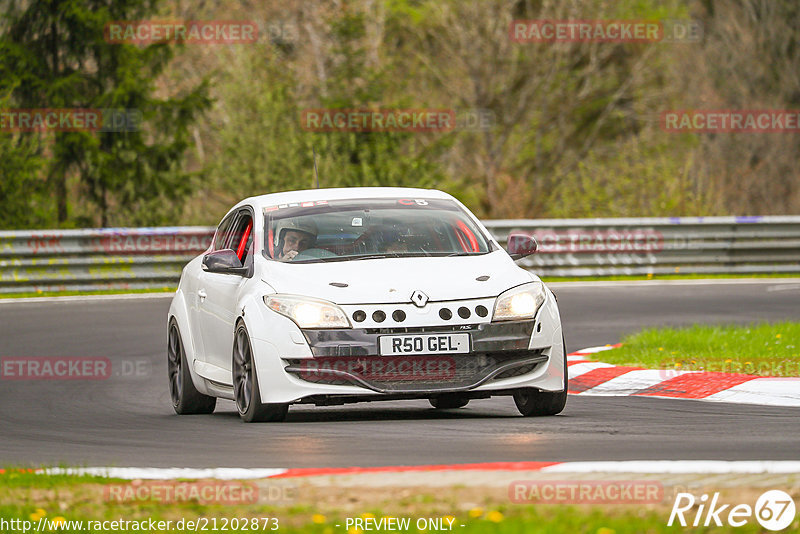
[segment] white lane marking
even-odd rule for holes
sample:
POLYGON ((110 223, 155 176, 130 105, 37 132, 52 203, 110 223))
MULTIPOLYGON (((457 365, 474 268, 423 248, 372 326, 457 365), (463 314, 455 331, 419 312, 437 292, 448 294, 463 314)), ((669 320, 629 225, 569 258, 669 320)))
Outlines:
POLYGON ((724 402, 767 405, 774 406, 800 407, 800 378, 757 378, 706 397, 705 400, 724 402))
POLYGON ((785 284, 781 285, 768 286, 767 290, 769 292, 789 290, 796 290, 800 289, 800 284, 785 284))
POLYGON ((754 474, 769 473, 773 474, 786 473, 800 473, 800 461, 710 461, 671 460, 667 461, 607 461, 585 462, 567 462, 544 467, 539 471, 554 473, 627 473, 680 474, 709 473, 718 474, 754 474))
POLYGON ((585 281, 563 282, 545 282, 547 286, 552 289, 594 287, 613 287, 636 286, 648 287, 678 285, 727 285, 770 284, 775 285, 779 284, 800 283, 800 278, 733 278, 731 279, 700 279, 678 280, 640 280, 618 281, 585 281))
MULTIPOLYGON (((760 461, 652 460, 650 461, 586 461, 568 462, 542 467, 539 471, 545 473, 629 473, 654 474, 800 474, 800 461, 760 461)), ((239 480, 269 478, 286 473, 288 469, 271 468, 223 468, 207 469, 173 468, 98 467, 94 468, 50 468, 36 472, 51 474, 91 475, 127 479, 169 480, 178 478, 187 479, 204 479, 239 480)), ((491 471, 529 471, 529 467, 518 469, 511 468, 491 471)), ((462 471, 455 465, 444 470, 451 472, 462 471)), ((342 476, 357 477, 360 473, 343 473, 342 476)), ((384 476, 392 473, 390 466, 388 471, 382 471, 384 476)), ((398 467, 398 474, 402 468, 398 467)), ((371 473, 362 473, 367 476, 371 473)))
MULTIPOLYGON (((568 462, 542 467, 539 471, 543 473, 612 473, 689 474, 705 473, 718 474, 788 474, 800 473, 800 461, 729 461, 707 460, 632 460, 628 461, 568 462)), ((209 469, 138 467, 96 467, 70 468, 52 467, 37 473, 103 476, 128 480, 144 479, 151 480, 195 479, 248 480, 272 477, 286 473, 288 469, 273 469, 221 468, 209 469)), ((457 472, 462 470, 456 465, 445 471, 457 472)), ((344 473, 343 476, 351 477, 358 476, 358 473, 344 473)), ((515 471, 518 469, 509 468, 502 471, 515 471)), ((383 471, 384 476, 393 471, 383 471)))
POLYGON ((64 474, 71 475, 89 475, 130 480, 137 479, 160 480, 167 480, 179 478, 186 479, 204 479, 237 480, 267 478, 285 473, 288 469, 278 468, 212 468, 204 469, 182 468, 151 468, 129 467, 90 467, 88 468, 47 468, 43 469, 43 474, 56 475, 64 474))
POLYGON ((607 396, 630 395, 680 375, 689 373, 685 371, 658 370, 634 370, 609 380, 579 394, 582 395, 598 395, 607 396))
POLYGON ((580 355, 591 354, 601 352, 613 349, 618 347, 610 345, 604 345, 606 346, 589 347, 575 352, 580 355))
POLYGON ((612 367, 616 367, 613 365, 600 362, 589 362, 585 363, 579 363, 568 367, 568 375, 571 380, 576 377, 589 372, 595 369, 612 367))
POLYGON ((567 361, 585 361, 587 357, 579 355, 574 355, 576 356, 567 356, 567 361))
POLYGON ((144 293, 101 295, 83 295, 52 297, 0 298, 0 304, 47 303, 85 302, 92 301, 115 300, 138 300, 164 298, 171 298, 175 296, 175 292, 167 292, 163 293, 144 293))

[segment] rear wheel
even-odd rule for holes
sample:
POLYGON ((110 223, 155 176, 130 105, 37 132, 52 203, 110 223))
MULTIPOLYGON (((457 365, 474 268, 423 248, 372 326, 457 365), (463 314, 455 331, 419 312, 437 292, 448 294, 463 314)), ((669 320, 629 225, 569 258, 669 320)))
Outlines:
POLYGON ((175 412, 182 415, 193 414, 209 414, 214 411, 216 404, 216 398, 202 394, 194 386, 188 366, 185 352, 177 322, 173 319, 169 324, 167 355, 168 359, 168 371, 170 395, 175 412))
POLYGON ((562 335, 562 343, 564 354, 564 387, 563 391, 557 392, 545 392, 530 388, 521 389, 514 393, 513 398, 518 409, 523 416, 548 416, 555 415, 563 411, 567 401, 568 389, 568 374, 566 353, 566 346, 562 335))
POLYGON ((467 405, 469 401, 469 398, 457 395, 448 394, 435 397, 429 399, 430 404, 437 409, 454 409, 463 407, 467 405))
POLYGON ((234 394, 237 409, 242 420, 246 422, 276 422, 285 420, 288 410, 288 404, 262 404, 249 336, 244 323, 239 323, 235 331, 233 354, 233 372, 234 394))

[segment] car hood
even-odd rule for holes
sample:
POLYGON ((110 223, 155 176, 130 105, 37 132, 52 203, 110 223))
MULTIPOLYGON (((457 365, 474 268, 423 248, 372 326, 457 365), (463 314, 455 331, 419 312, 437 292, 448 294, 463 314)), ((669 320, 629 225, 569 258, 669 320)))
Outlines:
POLYGON ((532 280, 531 275, 519 267, 502 250, 479 256, 445 257, 383 258, 379 259, 307 264, 288 264, 270 261, 261 278, 279 293, 295 294, 315 297, 342 304, 391 303, 407 303, 415 290, 424 291, 432 301, 495 297, 505 290, 532 280), (346 284, 346 287, 337 287, 330 283, 346 284), (487 276, 487 280, 477 280, 487 276))

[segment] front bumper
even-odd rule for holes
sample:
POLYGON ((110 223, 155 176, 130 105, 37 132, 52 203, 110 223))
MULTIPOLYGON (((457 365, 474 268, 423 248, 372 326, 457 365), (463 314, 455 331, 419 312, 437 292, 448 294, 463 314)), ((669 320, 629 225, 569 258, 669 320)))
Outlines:
POLYGON ((387 335, 397 335, 431 333, 469 333, 472 340, 472 352, 479 353, 501 351, 527 350, 537 321, 532 320, 469 325, 417 327, 413 328, 381 328, 318 330, 304 330, 303 334, 315 358, 324 357, 379 356, 379 337, 387 335))
POLYGON ((359 386, 381 394, 444 393, 466 392, 490 381, 528 374, 549 360, 549 354, 543 349, 528 350, 530 341, 537 321, 516 322, 453 326, 449 328, 435 327, 329 330, 303 331, 313 354, 313 359, 286 360, 290 364, 283 369, 301 380, 317 384, 359 386), (381 336, 432 333, 452 333, 469 333, 471 338, 471 352, 464 354, 425 354, 402 356, 379 356, 379 340, 381 336))
POLYGON ((337 404, 360 401, 423 398, 454 392, 474 399, 503 394, 521 388, 532 388, 544 391, 562 391, 564 383, 564 356, 560 318, 553 296, 550 292, 535 320, 466 324, 438 324, 408 327, 368 325, 364 328, 302 331, 287 319, 279 317, 274 326, 263 331, 279 333, 268 340, 258 336, 253 341, 262 402, 306 402, 318 404, 337 404), (470 333, 471 339, 470 353, 464 354, 380 356, 379 338, 388 335, 411 335, 416 334, 470 333))

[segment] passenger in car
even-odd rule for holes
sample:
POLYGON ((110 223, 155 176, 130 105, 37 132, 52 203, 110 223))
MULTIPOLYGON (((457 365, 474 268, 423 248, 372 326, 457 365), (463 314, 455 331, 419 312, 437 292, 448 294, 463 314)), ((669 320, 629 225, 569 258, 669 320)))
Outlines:
POLYGON ((382 247, 384 252, 391 253, 406 253, 412 251, 412 246, 416 249, 415 243, 410 235, 408 235, 408 231, 403 232, 397 229, 391 229, 383 232, 382 236, 382 247))

